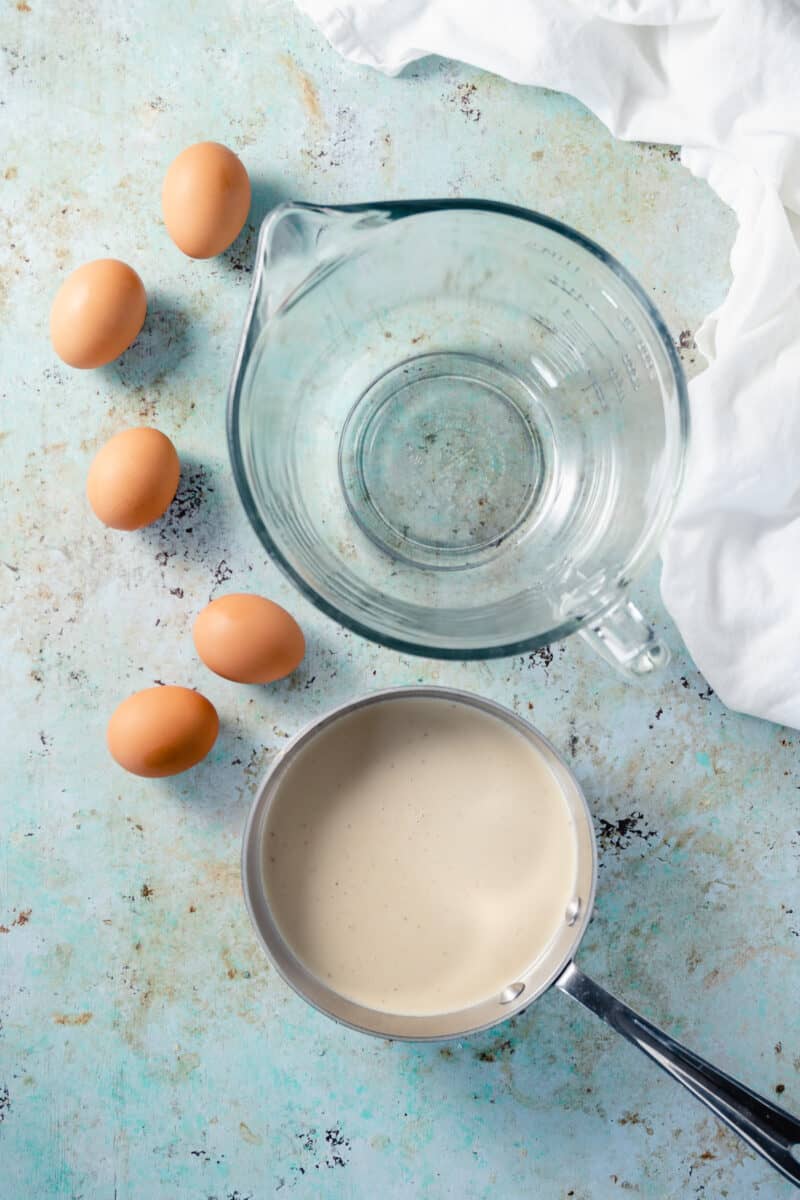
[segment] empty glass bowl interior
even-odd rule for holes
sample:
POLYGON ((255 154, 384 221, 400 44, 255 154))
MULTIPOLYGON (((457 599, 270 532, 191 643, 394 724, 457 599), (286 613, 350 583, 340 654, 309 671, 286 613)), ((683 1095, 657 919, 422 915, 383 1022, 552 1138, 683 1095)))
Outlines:
POLYGON ((305 592, 336 620, 388 645, 444 657, 486 657, 534 647, 570 632, 615 604, 630 581, 653 554, 680 481, 686 434, 685 388, 671 341, 654 307, 618 263, 574 231, 526 210, 466 201, 375 205, 337 210, 285 204, 268 216, 262 231, 251 307, 231 396, 229 427, 233 465, 247 511, 266 546, 305 592))

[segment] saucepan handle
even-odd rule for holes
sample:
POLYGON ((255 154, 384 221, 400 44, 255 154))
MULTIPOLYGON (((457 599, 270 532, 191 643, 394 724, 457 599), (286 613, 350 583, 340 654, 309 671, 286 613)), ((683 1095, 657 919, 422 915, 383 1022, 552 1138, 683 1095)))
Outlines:
POLYGON ((716 1068, 649 1022, 582 973, 574 964, 570 964, 556 982, 556 986, 599 1017, 637 1047, 701 1101, 751 1147, 796 1186, 800 1187, 800 1120, 716 1068))

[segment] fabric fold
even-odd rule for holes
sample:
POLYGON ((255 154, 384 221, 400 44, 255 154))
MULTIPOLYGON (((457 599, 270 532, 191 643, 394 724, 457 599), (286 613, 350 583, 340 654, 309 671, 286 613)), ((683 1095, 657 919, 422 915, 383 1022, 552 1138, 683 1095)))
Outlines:
POLYGON ((560 90, 579 98, 618 138, 682 145, 682 161, 733 209, 740 223, 731 256, 733 281, 725 301, 702 324, 695 339, 709 366, 690 385, 692 439, 685 486, 663 546, 662 596, 700 670, 728 706, 800 729, 800 602, 800 373, 800 6, 788 0, 502 0, 468 5, 456 0, 296 0, 343 56, 391 75, 428 53, 457 59, 517 82, 560 90))

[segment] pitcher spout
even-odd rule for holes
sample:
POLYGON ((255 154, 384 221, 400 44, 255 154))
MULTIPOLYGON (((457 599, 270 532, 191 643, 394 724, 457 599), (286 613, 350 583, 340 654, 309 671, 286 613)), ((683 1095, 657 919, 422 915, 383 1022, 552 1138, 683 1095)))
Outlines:
POLYGON ((358 209, 287 202, 273 209, 266 217, 262 225, 256 257, 256 270, 254 315, 262 324, 293 299, 320 270, 353 249, 354 242, 378 224, 385 224, 389 214, 361 205, 358 209))

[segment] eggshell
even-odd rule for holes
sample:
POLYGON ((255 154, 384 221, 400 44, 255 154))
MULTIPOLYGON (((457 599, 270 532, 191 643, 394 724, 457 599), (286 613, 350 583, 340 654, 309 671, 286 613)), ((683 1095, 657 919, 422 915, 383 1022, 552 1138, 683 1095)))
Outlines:
POLYGON ((201 660, 218 675, 240 683, 261 684, 281 679, 296 669, 304 657, 305 641, 302 631, 292 616, 279 605, 261 596, 250 594, 230 594, 215 599, 201 611, 195 621, 193 632, 194 643, 201 660))
POLYGON ((168 508, 176 493, 180 474, 180 464, 174 445, 166 435, 153 428, 143 427, 123 430, 108 441, 93 459, 87 479, 87 495, 94 513, 107 526, 121 530, 134 530, 147 525, 158 519, 168 508))
POLYGON ((202 142, 187 148, 169 166, 162 189, 162 210, 167 229, 173 241, 189 257, 203 259, 218 255, 230 246, 240 233, 248 214, 251 200, 251 187, 247 172, 241 161, 231 150, 216 142, 202 142))
POLYGON ((134 693, 120 704, 112 715, 107 728, 107 743, 111 754, 118 764, 131 773, 146 777, 164 777, 182 772, 198 764, 211 750, 218 734, 219 720, 214 706, 203 696, 187 688, 175 686, 158 686, 134 693))
POLYGON ((124 262, 109 258, 86 263, 70 274, 56 295, 50 313, 50 331, 52 344, 59 357, 70 366, 84 369, 97 367, 112 361, 131 345, 138 335, 145 320, 147 302, 144 286, 138 274, 124 262))

